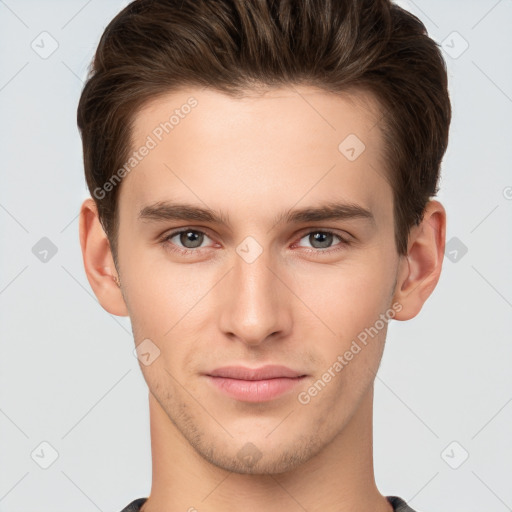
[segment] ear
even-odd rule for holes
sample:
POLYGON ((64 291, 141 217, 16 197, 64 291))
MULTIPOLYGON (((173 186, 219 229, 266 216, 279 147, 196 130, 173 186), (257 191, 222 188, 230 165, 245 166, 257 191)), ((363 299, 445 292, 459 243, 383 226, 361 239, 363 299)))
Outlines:
POLYGON ((440 202, 432 200, 427 203, 422 222, 412 228, 409 235, 407 255, 401 255, 393 302, 397 302, 403 307, 394 317, 398 320, 409 320, 417 315, 437 284, 440 276, 444 255, 445 245, 446 213, 444 208, 440 202))
POLYGON ((80 241, 85 271, 89 282, 102 307, 111 314, 119 316, 129 316, 121 290, 120 285, 118 285, 119 279, 114 263, 108 239, 100 222, 96 205, 92 198, 88 198, 83 203, 80 210, 79 223, 80 241))

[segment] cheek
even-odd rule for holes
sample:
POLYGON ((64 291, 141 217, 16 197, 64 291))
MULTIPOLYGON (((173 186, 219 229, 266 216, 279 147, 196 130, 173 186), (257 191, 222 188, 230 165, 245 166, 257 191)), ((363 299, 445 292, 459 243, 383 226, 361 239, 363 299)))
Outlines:
POLYGON ((166 397, 158 395, 158 388, 165 395, 181 395, 179 382, 184 382, 198 371, 198 363, 205 364, 205 359, 212 351, 206 340, 215 339, 213 305, 209 300, 208 292, 215 283, 207 274, 199 272, 191 266, 186 269, 170 265, 161 266, 141 264, 140 260, 138 266, 132 269, 129 279, 125 279, 126 299, 136 346, 149 338, 149 347, 159 356, 147 366, 139 356, 141 369, 149 388, 162 399, 166 397), (202 351, 197 348, 201 346, 205 347, 202 351))
POLYGON ((323 326, 326 335, 339 336, 343 339, 356 335, 360 331, 373 324, 388 307, 393 282, 389 268, 381 262, 371 262, 359 261, 332 267, 312 267, 306 272, 295 272, 294 277, 293 291, 305 305, 307 314, 311 317, 311 321, 323 326))
MULTIPOLYGON (((316 271, 302 274, 296 273, 296 293, 308 307, 303 326, 314 338, 314 347, 321 362, 318 367, 319 389, 325 384, 326 391, 319 393, 326 399, 326 403, 338 404, 338 397, 351 397, 351 401, 356 400, 373 380, 381 358, 388 324, 381 319, 381 314, 388 312, 394 276, 392 272, 392 254, 373 254, 369 251, 363 258, 335 267, 324 267, 316 271)), ((317 407, 322 400, 315 401, 317 407)), ((394 316, 392 311, 388 319, 394 316)))
POLYGON ((161 338, 171 337, 175 331, 186 328, 187 321, 205 294, 207 285, 204 275, 191 267, 181 268, 174 264, 166 264, 151 262, 144 262, 144 255, 133 254, 124 260, 123 271, 123 279, 124 293, 132 324, 137 329, 139 336, 161 338))

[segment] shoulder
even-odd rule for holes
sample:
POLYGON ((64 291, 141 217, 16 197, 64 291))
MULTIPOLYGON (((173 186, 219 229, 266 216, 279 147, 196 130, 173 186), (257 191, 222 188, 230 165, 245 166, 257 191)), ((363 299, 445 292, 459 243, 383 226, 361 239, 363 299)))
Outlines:
POLYGON ((408 506, 408 504, 403 499, 397 496, 388 496, 386 497, 393 507, 394 512, 417 512, 408 506))
POLYGON ((120 511, 122 512, 139 512, 142 505, 146 502, 147 498, 139 498, 129 503, 125 508, 120 511))

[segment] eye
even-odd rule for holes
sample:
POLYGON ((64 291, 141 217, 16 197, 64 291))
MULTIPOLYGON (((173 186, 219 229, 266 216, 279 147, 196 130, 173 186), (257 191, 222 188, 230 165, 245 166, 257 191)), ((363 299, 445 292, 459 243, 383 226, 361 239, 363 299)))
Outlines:
MULTIPOLYGON (((164 236, 161 242, 167 250, 184 255, 200 254, 202 250, 208 248, 202 244, 207 240, 213 241, 204 231, 190 228, 182 228, 164 236)), ((305 246, 298 243, 295 246, 307 248, 306 252, 311 252, 316 254, 320 254, 324 253, 329 254, 343 249, 351 243, 349 239, 331 231, 327 230, 317 230, 308 232, 300 238, 300 241, 305 240, 310 244, 305 246), (334 243, 337 238, 339 243, 334 243)))
POLYGON ((315 231, 311 231, 301 238, 301 240, 306 239, 309 243, 311 248, 320 250, 320 252, 325 249, 331 249, 333 242, 336 238, 342 243, 334 245, 349 245, 349 240, 336 233, 330 231, 318 230, 315 231))
POLYGON ((205 239, 210 239, 204 232, 198 230, 185 228, 180 230, 175 231, 165 236, 162 242, 165 245, 170 249, 178 252, 185 253, 197 252, 197 249, 203 248, 201 246, 205 239))

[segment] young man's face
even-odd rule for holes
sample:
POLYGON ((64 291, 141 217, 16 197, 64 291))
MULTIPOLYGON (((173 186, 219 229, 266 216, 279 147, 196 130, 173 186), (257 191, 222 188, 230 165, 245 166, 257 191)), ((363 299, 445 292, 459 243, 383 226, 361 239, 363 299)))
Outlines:
POLYGON ((118 254, 121 288, 137 346, 145 339, 151 359, 161 352, 151 364, 140 366, 159 413, 203 458, 227 470, 244 473, 284 472, 312 458, 345 431, 370 423, 373 383, 383 351, 387 322, 402 307, 395 301, 395 283, 403 264, 395 248, 392 190, 385 177, 382 143, 376 106, 368 96, 337 97, 310 87, 276 89, 262 96, 233 99, 218 92, 197 89, 167 95, 148 104, 134 119, 133 150, 148 143, 148 135, 157 144, 125 178, 120 189, 118 254), (238 396, 220 389, 231 381, 207 376, 221 367, 238 366, 254 369, 267 365, 283 365, 305 378, 280 380, 284 390, 271 396, 264 382, 238 386, 238 396), (149 214, 163 204, 210 210, 221 220, 198 218, 181 219, 149 214), (315 209, 333 203, 349 205, 356 214, 323 219, 306 218, 286 219, 298 210, 315 209), (156 128, 192 97, 198 102, 168 133, 156 128), (163 240, 181 229, 186 233, 163 240))

